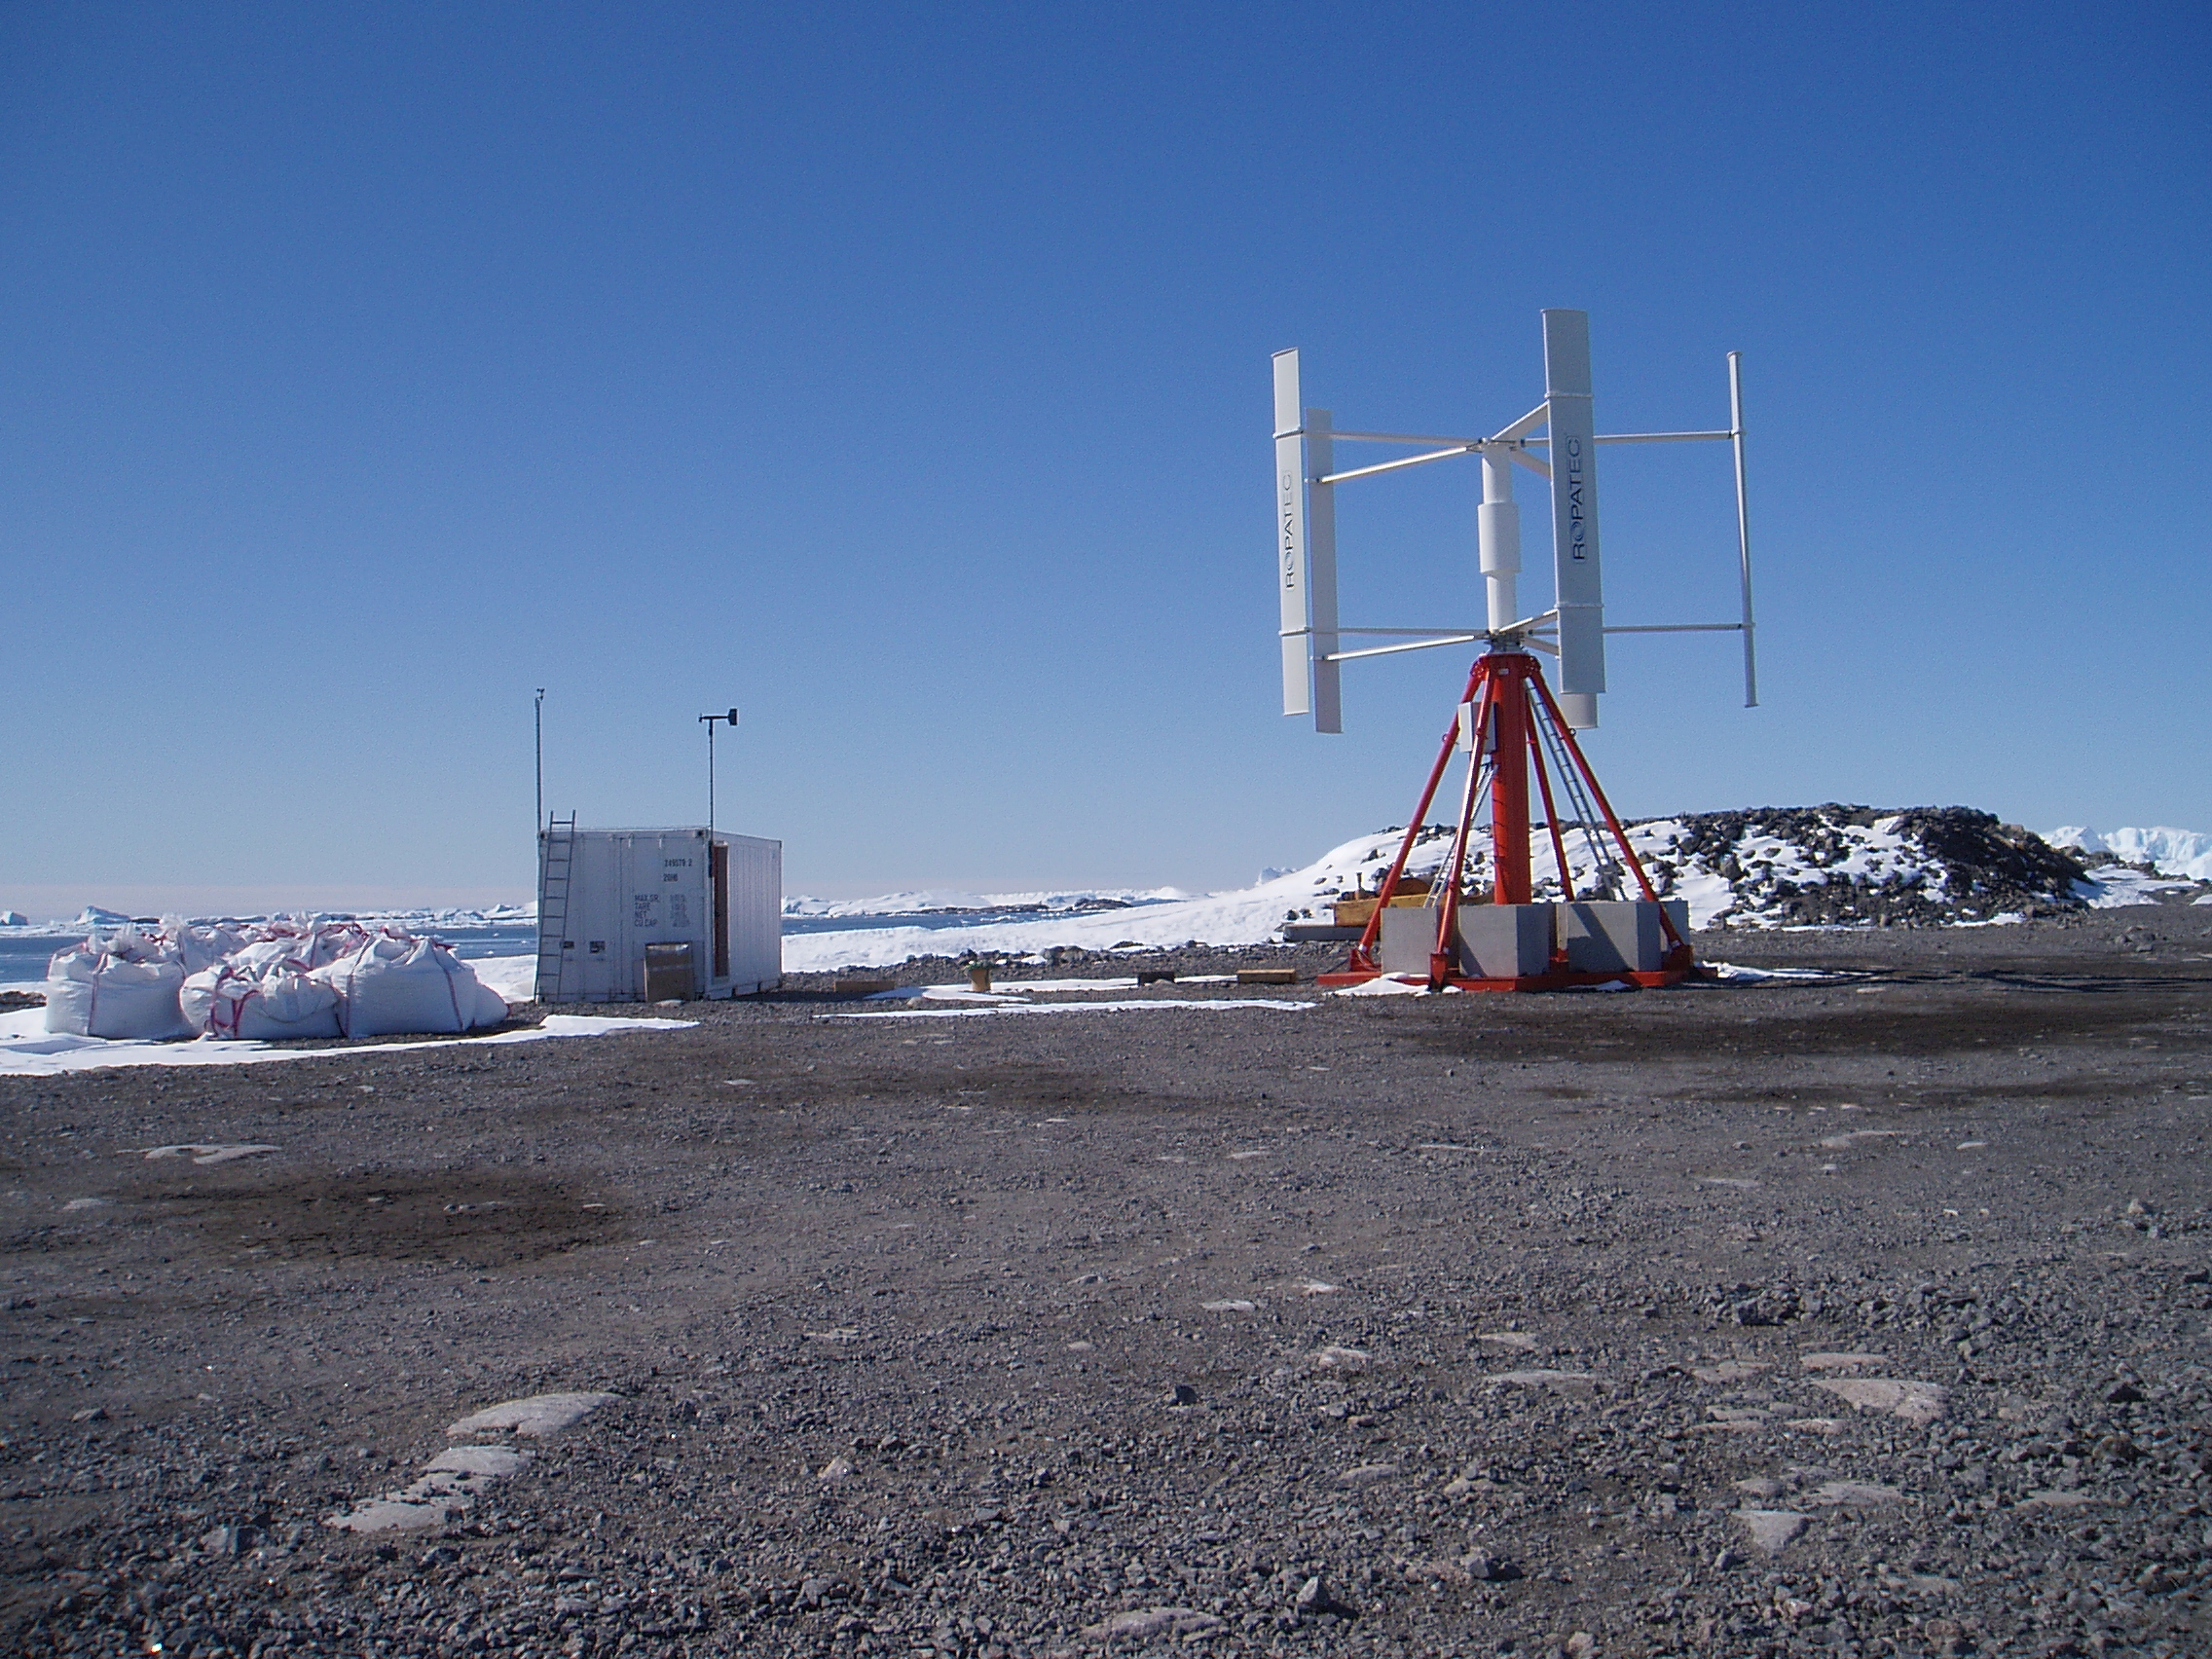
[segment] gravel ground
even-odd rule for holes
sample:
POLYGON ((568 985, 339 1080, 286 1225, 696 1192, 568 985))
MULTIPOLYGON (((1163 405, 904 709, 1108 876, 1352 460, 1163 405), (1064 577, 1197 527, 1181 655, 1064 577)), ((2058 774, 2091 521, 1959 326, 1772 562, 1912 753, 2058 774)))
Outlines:
MULTIPOLYGON (((1711 957, 1857 970, 1860 977, 1558 997, 1317 998, 1311 988, 1163 987, 1107 995, 1192 1007, 870 1018, 804 984, 668 1034, 309 1059, 287 1066, 5 1079, 6 1386, 0 1404, 0 1641, 10 1651, 163 1654, 1280 1652, 1302 1654, 2205 1653, 2212 1561, 2205 1126, 2212 1103, 2212 905, 1970 930, 1705 937, 1711 957), (550 1393, 575 1420, 457 1422, 499 1402, 550 1393), (417 1528, 351 1532, 327 1522, 396 1492, 417 1528), (166 1144, 271 1151, 145 1157, 166 1144)), ((1175 954, 1182 969, 1338 960, 1318 948, 1175 954)), ((1128 962, 1069 958, 1047 974, 1096 975, 1128 962)))

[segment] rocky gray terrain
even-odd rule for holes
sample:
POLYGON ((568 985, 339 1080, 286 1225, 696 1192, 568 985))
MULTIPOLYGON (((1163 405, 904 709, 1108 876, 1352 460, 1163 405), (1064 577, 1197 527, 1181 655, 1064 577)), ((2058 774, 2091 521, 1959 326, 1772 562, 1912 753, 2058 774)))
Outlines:
MULTIPOLYGON (((1320 997, 1310 985, 1041 994, 1027 1009, 850 1004, 804 985, 756 1003, 682 1009, 693 1028, 576 1042, 409 1049, 235 1069, 0 1080, 7 1293, 0 1456, 0 1643, 12 1651, 113 1654, 513 1653, 2059 1654, 2204 1652, 2212 1543, 2212 908, 2175 906, 1976 929, 1775 933, 1700 941, 1738 962, 1839 975, 1551 997, 1320 997)), ((1266 950, 1196 954, 1183 969, 1304 959, 1266 950)))

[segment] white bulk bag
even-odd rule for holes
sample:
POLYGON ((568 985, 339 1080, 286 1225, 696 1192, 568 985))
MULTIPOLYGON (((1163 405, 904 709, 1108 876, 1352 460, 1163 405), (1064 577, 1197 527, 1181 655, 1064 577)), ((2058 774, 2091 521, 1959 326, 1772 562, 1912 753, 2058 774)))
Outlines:
POLYGON ((254 980, 278 968, 287 968, 299 974, 307 974, 315 964, 307 959, 302 947, 306 941, 296 939, 277 938, 259 940, 244 945, 214 966, 228 968, 254 980))
POLYGON ((203 970, 219 965, 247 942, 248 933, 239 927, 220 924, 192 925, 176 914, 162 918, 161 929, 165 942, 181 963, 188 977, 203 970))
POLYGON ((179 1005, 179 992, 185 973, 175 961, 128 961, 108 954, 89 941, 55 954, 50 964, 46 988, 45 1028, 49 1032, 111 1039, 159 1040, 192 1035, 179 1005))
POLYGON ((331 965, 360 948, 371 937, 365 929, 352 922, 313 923, 291 939, 294 954, 312 970, 331 965))
POLYGON ((337 992, 328 984, 313 980, 287 966, 276 965, 257 976, 227 965, 208 969, 186 979, 179 995, 184 1015, 196 1030, 215 1039, 260 1041, 341 1036, 337 992))
POLYGON ((311 978, 328 985, 337 993, 340 1023, 348 1038, 413 1033, 456 1033, 503 1020, 507 1007, 442 944, 429 940, 387 936, 371 940, 350 955, 314 972, 311 978))

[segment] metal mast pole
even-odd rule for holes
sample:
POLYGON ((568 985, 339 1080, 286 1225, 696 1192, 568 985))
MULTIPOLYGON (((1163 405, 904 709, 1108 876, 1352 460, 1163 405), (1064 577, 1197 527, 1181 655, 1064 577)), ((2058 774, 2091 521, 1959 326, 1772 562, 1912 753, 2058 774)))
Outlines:
POLYGON ((1491 800, 1493 817, 1493 903, 1502 905, 1526 904, 1532 901, 1528 776, 1530 696, 1526 676, 1533 661, 1521 652, 1496 652, 1482 659, 1498 685, 1492 699, 1493 752, 1491 800))
POLYGON ((1753 628, 1751 559, 1749 541, 1748 498, 1740 350, 1727 353, 1730 380, 1732 443, 1739 526, 1746 707, 1757 707, 1757 696, 1753 628))
POLYGON ((535 690, 535 712, 536 808, 535 833, 542 832, 545 826, 542 784, 542 706, 545 690, 540 687, 535 690))
POLYGON ((709 805, 708 845, 712 848, 716 814, 715 744, 716 726, 726 720, 733 727, 738 723, 738 710, 733 708, 724 712, 699 715, 698 719, 707 725, 709 745, 709 805))

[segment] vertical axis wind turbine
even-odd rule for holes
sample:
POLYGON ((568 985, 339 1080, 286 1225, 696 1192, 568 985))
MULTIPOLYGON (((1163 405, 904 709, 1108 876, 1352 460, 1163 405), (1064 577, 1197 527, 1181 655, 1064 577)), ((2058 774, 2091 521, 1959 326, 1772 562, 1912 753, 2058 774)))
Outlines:
POLYGON ((1335 430, 1329 410, 1303 408, 1298 351, 1273 356, 1277 548, 1284 715, 1311 717, 1318 732, 1342 732, 1341 664, 1350 661, 1477 642, 1483 646, 1382 892, 1341 981, 1377 976, 1407 925, 1385 926, 1413 849, 1456 748, 1469 756, 1458 823, 1447 868, 1420 908, 1437 912, 1424 969, 1432 986, 1530 990, 1622 978, 1639 983, 1673 983, 1694 969, 1680 927, 1660 903, 1572 733, 1598 725, 1598 699, 1606 689, 1604 641, 1607 634, 1734 632, 1742 636, 1746 708, 1757 705, 1740 352, 1728 352, 1731 426, 1726 430, 1612 434, 1596 433, 1587 313, 1550 309, 1543 312, 1545 399, 1488 439, 1335 430), (1733 445, 1741 617, 1730 622, 1608 626, 1604 618, 1595 450, 1617 443, 1726 441, 1733 445), (1335 489, 1342 484, 1466 456, 1481 459, 1483 487, 1477 533, 1488 617, 1482 628, 1345 628, 1338 617, 1335 489), (1554 605, 1540 613, 1520 612, 1521 532, 1512 475, 1516 465, 1548 480, 1552 507, 1554 605), (1631 873, 1649 913, 1618 918, 1576 897, 1563 838, 1569 828, 1587 836, 1601 877, 1617 886, 1631 873), (1474 919, 1460 913, 1461 889, 1477 807, 1487 795, 1491 808, 1494 905, 1547 914, 1474 919), (1528 781, 1534 773, 1565 903, 1557 919, 1533 903, 1528 781), (1419 453, 1340 471, 1333 447, 1341 441, 1424 448, 1419 453), (1590 933, 1638 928, 1664 946, 1624 951, 1618 971, 1590 933), (1546 763, 1547 752, 1575 819, 1562 822, 1546 763), (1558 694, 1552 693, 1533 651, 1558 658, 1558 694), (1346 636, 1396 641, 1346 650, 1346 636), (1600 839, 1593 820, 1600 817, 1620 860, 1600 839))

